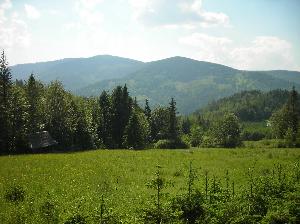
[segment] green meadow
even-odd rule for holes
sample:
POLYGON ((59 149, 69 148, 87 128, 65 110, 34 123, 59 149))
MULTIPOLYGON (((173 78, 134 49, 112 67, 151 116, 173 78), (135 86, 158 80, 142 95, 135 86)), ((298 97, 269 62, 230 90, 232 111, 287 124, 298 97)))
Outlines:
POLYGON ((159 164, 162 176, 168 184, 162 192, 167 193, 166 197, 171 197, 186 191, 190 162, 197 175, 195 186, 204 192, 205 173, 209 181, 213 179, 218 181, 225 186, 225 177, 229 177, 230 183, 234 183, 236 193, 248 190, 248 176, 250 171, 257 175, 272 171, 279 163, 288 175, 299 165, 300 157, 300 149, 244 149, 203 149, 181 150, 148 150, 140 151, 118 150, 99 150, 83 152, 69 153, 0 156, 0 223, 11 223, 18 217, 27 223, 39 223, 40 207, 49 200, 55 207, 58 213, 59 219, 62 222, 70 216, 79 212, 87 217, 93 212, 97 212, 102 200, 111 211, 129 222, 133 222, 138 219, 138 215, 141 210, 154 200, 152 196, 156 191, 146 186, 152 180, 159 164), (21 186, 25 193, 24 201, 18 203, 5 200, 4 194, 14 186, 21 186))

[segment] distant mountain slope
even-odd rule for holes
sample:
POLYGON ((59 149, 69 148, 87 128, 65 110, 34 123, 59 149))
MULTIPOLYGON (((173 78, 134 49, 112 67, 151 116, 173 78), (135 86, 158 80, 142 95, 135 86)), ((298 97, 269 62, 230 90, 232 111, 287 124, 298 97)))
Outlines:
POLYGON ((32 71, 42 82, 49 82, 57 79, 61 81, 67 89, 72 90, 78 89, 99 81, 107 79, 121 78, 139 69, 144 63, 139 61, 118 57, 106 55, 102 55, 100 56, 96 56, 89 58, 72 58, 59 60, 55 61, 16 65, 11 67, 12 74, 14 79, 20 79, 27 80, 32 71))
POLYGON ((268 74, 276 78, 277 78, 290 82, 292 82, 300 84, 300 77, 299 72, 293 71, 277 70, 273 71, 267 71, 267 75, 268 74))
POLYGON ((255 121, 257 122, 264 121, 270 117, 274 111, 279 109, 287 102, 289 95, 289 91, 285 90, 280 90, 278 89, 267 92, 262 92, 257 90, 245 91, 240 92, 230 96, 222 98, 216 101, 211 102, 206 106, 195 112, 196 115, 200 114, 206 118, 212 120, 221 115, 227 112, 231 112, 238 116, 241 121, 255 121))
POLYGON ((118 85, 123 85, 126 83, 132 95, 137 97, 140 102, 143 102, 145 98, 148 98, 152 104, 162 104, 166 105, 169 101, 171 97, 175 97, 179 112, 184 113, 191 113, 200 107, 205 106, 208 102, 222 98, 244 90, 259 90, 268 91, 274 89, 290 89, 294 85, 300 90, 300 72, 278 71, 244 71, 238 70, 225 66, 217 64, 189 59, 181 57, 174 57, 166 59, 147 63, 138 70, 122 78, 116 79, 111 79, 98 82, 76 91, 77 94, 88 96, 93 95, 99 95, 102 90, 109 90, 118 85))

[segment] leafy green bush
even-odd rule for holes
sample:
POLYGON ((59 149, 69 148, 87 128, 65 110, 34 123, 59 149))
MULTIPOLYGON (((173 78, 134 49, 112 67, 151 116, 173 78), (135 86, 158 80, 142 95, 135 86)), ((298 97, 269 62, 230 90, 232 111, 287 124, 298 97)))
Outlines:
POLYGON ((198 220, 200 219, 204 219, 206 214, 204 201, 204 197, 200 191, 196 190, 190 194, 185 194, 175 197, 172 202, 172 209, 176 212, 174 213, 179 214, 179 219, 187 223, 194 223, 198 220))
POLYGON ((266 137, 265 134, 264 134, 260 132, 251 132, 246 131, 242 132, 241 136, 241 140, 246 141, 258 141, 264 139, 266 137))
POLYGON ((50 223, 54 224, 59 223, 59 215, 58 210, 55 205, 51 202, 49 201, 47 201, 43 203, 40 208, 40 214, 41 218, 46 222, 44 223, 50 223))
POLYGON ((87 221, 86 217, 83 216, 79 214, 77 214, 69 218, 68 219, 64 224, 86 224, 87 222, 87 221))
POLYGON ((171 140, 163 139, 165 140, 160 140, 154 144, 154 148, 159 149, 185 149, 189 148, 189 145, 181 140, 179 140, 173 141, 175 140, 171 140))
POLYGON ((16 185, 17 186, 12 186, 12 187, 6 190, 4 197, 7 201, 17 203, 21 202, 25 200, 25 189, 24 191, 23 187, 16 185))
POLYGON ((284 140, 278 139, 262 139, 264 140, 254 141, 245 141, 243 142, 245 147, 248 148, 286 148, 286 145, 284 140))

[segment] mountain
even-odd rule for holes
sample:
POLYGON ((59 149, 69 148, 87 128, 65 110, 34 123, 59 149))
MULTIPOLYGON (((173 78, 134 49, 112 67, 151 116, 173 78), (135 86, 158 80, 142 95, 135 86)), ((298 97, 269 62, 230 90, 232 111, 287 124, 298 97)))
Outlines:
POLYGON ((299 91, 300 87, 300 72, 282 71, 244 71, 213 63, 194 60, 182 57, 173 57, 167 59, 146 63, 138 70, 122 78, 105 80, 98 82, 76 91, 76 93, 84 96, 99 95, 102 90, 110 90, 117 85, 123 85, 126 83, 132 95, 137 97, 138 101, 143 102, 147 97, 152 105, 160 104, 165 105, 169 102, 171 97, 175 98, 177 102, 178 112, 187 114, 192 112, 212 101, 245 90, 256 90, 269 91, 275 89, 290 89, 294 85, 299 91))
POLYGON ((27 80, 30 74, 33 73, 40 80, 47 83, 56 79, 62 81, 66 89, 73 90, 79 89, 99 81, 107 79, 121 78, 139 69, 144 63, 139 61, 118 57, 106 55, 101 55, 88 58, 69 58, 55 61, 34 63, 11 66, 11 70, 13 78, 27 80))
POLYGON ((293 85, 300 91, 300 72, 280 70, 274 71, 244 71, 218 64, 190 59, 182 57, 174 57, 146 63, 134 60, 118 57, 105 55, 88 58, 73 58, 54 61, 29 64, 16 65, 11 67, 12 74, 14 79, 27 79, 32 72, 42 81, 47 83, 56 79, 60 80, 66 88, 77 94, 85 96, 99 96, 102 90, 110 90, 117 85, 127 85, 132 96, 136 96, 139 102, 143 102, 147 97, 152 105, 167 105, 171 97, 174 97, 177 102, 178 111, 185 114, 193 112, 208 103, 244 90, 256 90, 269 91, 275 89, 290 89, 293 85))
POLYGON ((241 121, 248 122, 260 122, 269 119, 273 112, 274 112, 281 108, 287 101, 289 97, 289 91, 277 89, 266 92, 258 91, 259 90, 243 91, 235 94, 228 97, 225 97, 218 100, 210 103, 206 106, 200 109, 193 114, 198 115, 200 114, 204 117, 210 120, 214 120, 215 118, 228 112, 233 113, 238 116, 241 121))

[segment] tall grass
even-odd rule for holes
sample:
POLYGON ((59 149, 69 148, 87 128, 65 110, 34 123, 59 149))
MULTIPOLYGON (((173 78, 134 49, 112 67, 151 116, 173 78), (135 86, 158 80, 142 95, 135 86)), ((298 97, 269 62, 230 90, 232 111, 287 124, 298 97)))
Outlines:
POLYGON ((121 150, 111 151, 94 151, 69 154, 58 154, 6 156, 0 157, 0 223, 60 223, 75 220, 90 223, 115 223, 121 221, 125 223, 143 223, 140 212, 148 208, 155 194, 155 189, 148 188, 147 184, 155 172, 157 163, 161 165, 161 175, 168 183, 161 193, 165 195, 161 200, 160 208, 165 209, 163 214, 179 219, 181 211, 173 202, 179 198, 187 203, 187 208, 203 208, 207 215, 203 216, 207 222, 219 222, 220 217, 230 217, 231 213, 242 212, 244 218, 257 216, 256 211, 265 211, 257 218, 261 220, 279 216, 290 217, 294 201, 299 199, 299 167, 300 151, 296 149, 198 149, 194 150, 164 150, 130 151, 121 150), (16 203, 9 200, 8 192, 13 194, 15 188, 20 188, 24 198, 16 203), (277 201, 283 202, 285 210, 277 209, 278 205, 277 201), (293 189, 286 187, 294 179, 293 189), (257 202, 261 202, 261 207, 257 207, 257 202), (196 199, 191 204, 191 198, 196 199), (270 196, 276 193, 276 197, 270 196), (188 195, 186 201, 184 195, 188 195), (264 206, 269 209, 264 210, 264 206))

